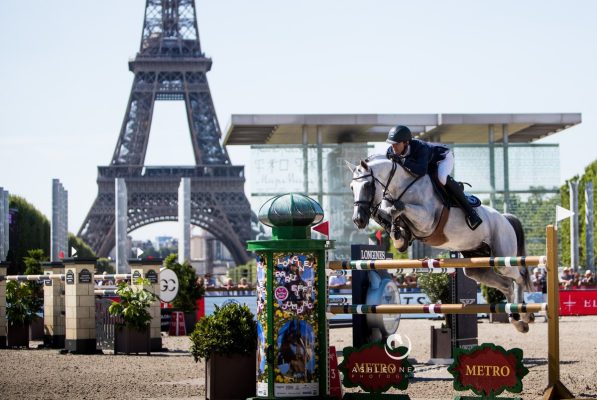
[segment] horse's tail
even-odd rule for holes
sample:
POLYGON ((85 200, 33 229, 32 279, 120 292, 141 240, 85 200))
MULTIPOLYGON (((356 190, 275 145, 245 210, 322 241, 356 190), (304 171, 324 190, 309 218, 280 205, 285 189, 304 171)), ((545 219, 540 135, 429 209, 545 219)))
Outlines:
MULTIPOLYGON (((507 214, 503 214, 515 231, 517 244, 517 256, 526 256, 526 248, 524 230, 521 221, 514 215, 505 213, 507 214)), ((522 267, 521 272, 525 282, 526 290, 529 291, 534 291, 530 279, 530 273, 526 267, 522 267)))
POLYGON ((503 214, 515 231, 517 243, 517 252, 516 256, 526 256, 525 236, 521 221, 514 215, 505 213, 507 214, 503 214))

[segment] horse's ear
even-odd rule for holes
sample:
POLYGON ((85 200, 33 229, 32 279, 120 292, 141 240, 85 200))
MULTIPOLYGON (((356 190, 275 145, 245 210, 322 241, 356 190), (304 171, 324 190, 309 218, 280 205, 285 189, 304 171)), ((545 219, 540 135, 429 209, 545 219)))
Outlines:
POLYGON ((370 169, 369 168, 368 164, 363 160, 360 160, 360 165, 366 170, 370 169))
POLYGON ((353 164, 346 160, 345 161, 347 167, 347 169, 348 167, 351 172, 351 173, 355 173, 354 172, 357 167, 357 166, 353 164))

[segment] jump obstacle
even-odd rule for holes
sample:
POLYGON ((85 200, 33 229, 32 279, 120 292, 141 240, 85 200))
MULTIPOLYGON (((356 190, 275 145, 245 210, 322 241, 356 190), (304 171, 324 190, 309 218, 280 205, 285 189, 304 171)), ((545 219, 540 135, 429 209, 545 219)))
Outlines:
MULTIPOLYGON (((96 259, 67 259, 62 263, 56 262, 43 264, 48 273, 41 275, 6 275, 6 264, 0 265, 0 347, 4 347, 6 338, 6 326, 5 312, 6 302, 5 293, 7 281, 33 281, 44 284, 44 342, 51 347, 65 348, 69 351, 83 354, 96 352, 96 296, 116 296, 116 290, 112 287, 95 286, 95 281, 101 279, 122 280, 130 280, 134 277, 144 277, 149 280, 152 291, 159 295, 160 287, 158 276, 162 260, 128 260, 131 267, 131 274, 93 274, 96 259)), ((151 350, 159 350, 162 346, 161 342, 159 301, 151 306, 149 311, 152 317, 150 325, 151 350)), ((143 287, 132 282, 133 286, 143 287)))
POLYGON ((257 254, 258 288, 258 348, 257 397, 271 399, 288 396, 321 398, 330 393, 329 359, 328 348, 329 338, 328 319, 331 312, 343 313, 350 311, 365 313, 435 312, 476 314, 493 310, 502 312, 546 310, 548 321, 548 385, 543 399, 574 398, 560 381, 557 258, 557 240, 555 227, 549 225, 546 230, 546 257, 512 257, 422 260, 370 261, 366 260, 326 262, 326 251, 334 246, 334 241, 311 238, 311 226, 323 220, 323 210, 317 201, 300 194, 290 193, 274 197, 263 204, 259 212, 259 221, 272 228, 272 239, 247 241, 247 249, 257 254), (438 272, 455 268, 488 268, 504 266, 534 266, 544 262, 547 268, 548 294, 547 305, 541 304, 478 305, 458 304, 435 306, 421 306, 346 304, 342 301, 330 301, 328 297, 327 276, 329 271, 340 274, 349 269, 420 269, 438 272), (308 353, 315 359, 315 367, 309 370, 310 374, 299 372, 299 380, 294 379, 298 372, 294 370, 284 371, 282 366, 285 360, 267 354, 282 354, 285 345, 299 334, 287 334, 299 330, 303 338, 307 337, 308 353))
POLYGON ((530 267, 544 265, 547 270, 547 303, 515 304, 508 303, 496 304, 440 304, 418 305, 369 305, 337 304, 327 306, 327 312, 334 314, 400 314, 405 313, 454 314, 503 313, 520 313, 546 311, 548 326, 548 385, 543 398, 545 400, 574 398, 572 394, 560 381, 559 324, 559 285, 557 267, 557 237, 556 230, 552 224, 546 227, 546 256, 510 257, 489 257, 413 260, 367 260, 333 261, 327 262, 328 269, 335 270, 413 269, 430 269, 431 271, 443 268, 491 268, 501 266, 526 266, 530 267))
MULTIPOLYGON (((7 281, 16 281, 20 282, 29 281, 39 281, 58 280, 65 281, 65 274, 49 274, 41 275, 6 275, 4 276, 0 275, 0 281, 4 280, 7 281)), ((131 278, 131 274, 97 274, 92 276, 94 280, 119 280, 117 279, 130 280, 131 278)))

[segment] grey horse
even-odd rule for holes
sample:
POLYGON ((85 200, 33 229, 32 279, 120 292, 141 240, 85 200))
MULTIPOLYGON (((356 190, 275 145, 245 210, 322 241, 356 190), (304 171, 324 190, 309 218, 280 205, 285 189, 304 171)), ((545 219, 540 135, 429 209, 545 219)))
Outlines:
MULTIPOLYGON (((525 256, 526 252, 522 224, 514 215, 502 214, 489 206, 481 206, 476 210, 484 222, 475 230, 470 230, 465 221, 465 216, 460 208, 446 208, 436 192, 429 176, 416 177, 384 155, 375 155, 368 158, 357 166, 349 164, 353 177, 350 185, 354 198, 354 208, 353 221, 359 229, 364 229, 372 218, 381 225, 391 230, 394 246, 403 252, 408 246, 408 239, 400 235, 401 229, 393 222, 400 220, 416 238, 435 248, 460 252, 466 256, 489 257, 525 256)), ((509 303, 523 303, 523 290, 531 290, 529 272, 525 266, 505 266, 484 269, 465 268, 465 275, 478 282, 497 289, 502 292, 509 303)), ((533 318, 532 314, 512 314, 510 321, 518 331, 526 333, 529 329, 528 324, 533 318)))

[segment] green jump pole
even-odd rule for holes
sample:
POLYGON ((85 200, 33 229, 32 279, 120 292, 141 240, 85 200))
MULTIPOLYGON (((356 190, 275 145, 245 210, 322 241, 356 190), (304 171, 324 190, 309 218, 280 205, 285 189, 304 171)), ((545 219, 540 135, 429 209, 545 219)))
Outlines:
POLYGON ((521 257, 487 257, 465 258, 441 259, 430 259, 412 260, 408 259, 396 260, 360 260, 338 261, 330 261, 328 264, 328 269, 337 270, 361 270, 384 269, 446 268, 488 268, 510 266, 534 266, 546 264, 546 256, 523 256, 521 257))
POLYGON ((469 314, 492 313, 525 313, 547 311, 547 303, 531 303, 527 304, 507 303, 497 303, 495 304, 430 304, 420 305, 416 304, 410 305, 392 305, 388 304, 380 305, 334 305, 328 306, 328 312, 335 314, 469 314))

